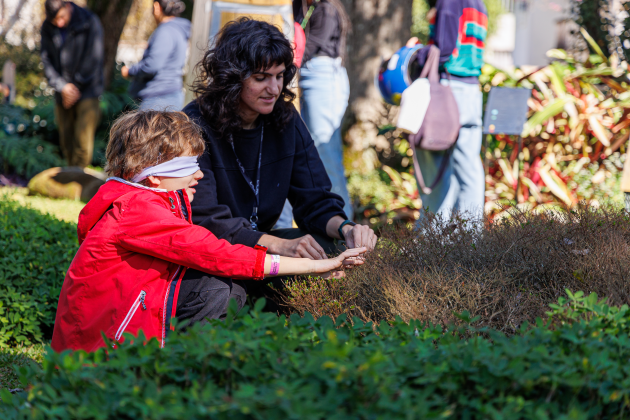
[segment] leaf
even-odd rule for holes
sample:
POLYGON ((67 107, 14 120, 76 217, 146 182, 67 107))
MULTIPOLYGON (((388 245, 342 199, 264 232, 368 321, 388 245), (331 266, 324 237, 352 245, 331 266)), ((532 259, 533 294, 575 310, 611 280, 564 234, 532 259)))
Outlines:
POLYGON ((596 54, 600 56, 604 62, 608 62, 608 60, 606 56, 601 49, 597 43, 583 27, 580 27, 580 31, 582 35, 596 54))
POLYGON ((572 57, 568 55, 566 51, 562 49, 552 49, 547 51, 546 56, 547 54, 547 57, 565 61, 569 62, 573 62, 574 61, 572 57))
POLYGON ((530 192, 539 203, 543 202, 543 198, 541 194, 540 190, 536 184, 530 179, 528 177, 522 176, 521 179, 527 186, 530 192))
POLYGON ((382 165, 381 169, 386 172, 392 181, 394 185, 398 188, 402 188, 402 186, 403 180, 401 176, 397 171, 390 167, 386 165, 382 165))
POLYGON ((501 168, 502 171, 511 188, 514 188, 516 184, 516 179, 514 178, 512 169, 510 164, 508 160, 501 158, 503 159, 498 159, 497 162, 501 168))
POLYGON ((604 146, 609 147, 610 145, 610 141, 611 135, 607 129, 603 126, 598 118, 594 115, 590 115, 588 118, 589 124, 591 130, 595 136, 604 146))
POLYGON ((572 200, 568 195, 566 186, 559 178, 555 177, 556 179, 555 181, 549 171, 550 166, 546 165, 538 171, 540 175, 542 180, 545 184, 555 196, 561 199, 565 204, 570 205, 572 204, 572 200), (557 181, 558 181, 563 185, 559 185, 557 181))
POLYGON ((563 81, 564 77, 563 71, 568 67, 557 62, 553 62, 549 67, 550 71, 548 72, 553 89, 557 97, 563 97, 567 94, 567 89, 563 81))
POLYGON ((524 137, 528 137, 530 133, 536 126, 540 125, 547 120, 559 114, 564 110, 567 103, 574 101, 573 97, 567 95, 565 97, 556 99, 555 101, 548 105, 541 111, 535 113, 526 123, 523 130, 521 135, 524 137))
POLYGON ((570 118, 569 119, 569 125, 571 129, 572 129, 578 126, 580 121, 579 120, 579 113, 574 102, 570 101, 565 104, 564 110, 566 111, 570 118))

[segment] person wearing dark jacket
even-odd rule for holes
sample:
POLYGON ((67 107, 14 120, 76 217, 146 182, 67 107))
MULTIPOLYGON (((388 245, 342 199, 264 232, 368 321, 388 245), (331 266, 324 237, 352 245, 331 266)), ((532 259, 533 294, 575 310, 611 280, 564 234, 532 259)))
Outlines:
MULTIPOLYGON (((276 27, 264 22, 242 18, 225 26, 216 39, 214 47, 206 53, 200 65, 202 71, 194 87, 197 98, 182 110, 202 128, 208 149, 198 160, 204 176, 196 187, 197 193, 192 209, 192 221, 231 243, 252 246, 259 244, 267 247, 270 253, 286 256, 322 259, 335 250, 333 239, 345 240, 349 248, 364 246, 372 250, 377 242, 374 232, 366 226, 355 225, 346 219, 341 197, 331 192, 331 184, 308 130, 292 104, 295 95, 287 88, 296 73, 291 44, 276 27), (271 230, 278 219, 287 198, 292 205, 298 229, 271 230)), ((181 287, 202 292, 204 287, 213 288, 209 280, 202 272, 188 271, 181 287)))
POLYGON ((153 4, 153 14, 158 26, 149 40, 147 48, 141 61, 130 68, 124 66, 121 70, 123 77, 133 77, 133 81, 130 87, 130 95, 135 99, 140 99, 140 109, 181 110, 184 104, 183 81, 183 70, 186 57, 187 44, 190 36, 191 24, 189 20, 177 17, 185 10, 185 4, 178 0, 155 0, 153 4))
POLYGON ((94 135, 100 118, 99 97, 104 90, 103 68, 104 56, 103 31, 99 18, 89 11, 72 3, 61 0, 46 0, 45 5, 46 18, 41 29, 41 58, 49 85, 55 89, 56 106, 55 111, 60 137, 60 146, 64 157, 70 166, 85 167, 92 162, 94 135))

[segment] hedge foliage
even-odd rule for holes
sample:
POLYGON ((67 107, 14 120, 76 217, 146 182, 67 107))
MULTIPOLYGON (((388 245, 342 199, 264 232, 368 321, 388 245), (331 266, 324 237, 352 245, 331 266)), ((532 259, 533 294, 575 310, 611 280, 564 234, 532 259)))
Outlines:
POLYGON ((5 419, 105 419, 109 418, 160 419, 291 419, 550 418, 558 419, 623 418, 630 408, 630 312, 627 306, 614 308, 597 301, 597 295, 568 294, 570 299, 556 304, 549 322, 539 321, 533 329, 523 324, 520 333, 510 337, 493 330, 477 329, 465 313, 460 316, 471 323, 462 328, 446 329, 413 321, 405 323, 400 320, 375 327, 355 319, 352 325, 343 316, 333 322, 330 318, 292 315, 290 319, 259 311, 265 302, 259 301, 252 312, 236 316, 233 305, 225 322, 212 321, 207 325, 169 336, 163 350, 154 338, 145 343, 142 336, 130 343, 131 337, 115 351, 47 353, 41 369, 38 365, 17 368, 24 386, 32 384, 27 392, 14 394, 1 390, 0 416, 5 419))
POLYGON ((18 343, 27 345, 36 342, 41 342, 46 338, 50 338, 59 294, 65 274, 78 247, 75 224, 60 221, 53 217, 21 205, 4 194, 0 194, 0 348, 18 343))

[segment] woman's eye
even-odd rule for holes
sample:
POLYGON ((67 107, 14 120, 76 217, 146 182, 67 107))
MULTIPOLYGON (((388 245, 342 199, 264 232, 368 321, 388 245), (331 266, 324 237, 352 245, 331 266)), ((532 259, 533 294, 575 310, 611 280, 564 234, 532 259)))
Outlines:
POLYGON ((265 80, 265 78, 263 77, 258 77, 254 79, 257 80, 255 81, 261 82, 265 80))

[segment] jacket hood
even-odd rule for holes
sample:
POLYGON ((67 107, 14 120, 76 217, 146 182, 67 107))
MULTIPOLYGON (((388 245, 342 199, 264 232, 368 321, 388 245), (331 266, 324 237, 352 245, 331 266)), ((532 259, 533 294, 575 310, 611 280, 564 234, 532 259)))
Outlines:
POLYGON ((190 37, 191 31, 191 22, 186 19, 177 17, 163 24, 165 26, 167 25, 172 28, 176 28, 181 31, 187 41, 190 37))
POLYGON ((79 244, 83 242, 89 232, 103 216, 113 205, 116 200, 128 193, 132 193, 144 189, 156 192, 162 192, 166 194, 166 190, 151 188, 136 184, 117 178, 109 178, 107 182, 99 189, 97 193, 86 205, 80 213, 78 223, 77 229, 79 244))
POLYGON ((87 29, 90 27, 90 24, 93 13, 88 10, 84 8, 80 7, 73 3, 71 4, 73 8, 73 12, 71 20, 69 25, 69 29, 73 31, 79 31, 87 29))

